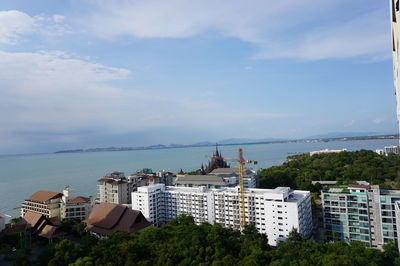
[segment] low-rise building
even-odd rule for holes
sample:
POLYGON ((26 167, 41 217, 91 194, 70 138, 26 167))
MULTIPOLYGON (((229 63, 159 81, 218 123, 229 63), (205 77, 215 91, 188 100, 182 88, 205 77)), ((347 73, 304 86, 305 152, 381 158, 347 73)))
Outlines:
MULTIPOLYGON (((225 227, 240 229, 240 202, 239 187, 214 189, 208 189, 204 187, 166 187, 162 184, 147 186, 138 188, 138 191, 132 193, 132 208, 140 210, 146 218, 156 226, 160 226, 181 214, 187 214, 192 216, 197 224, 204 222, 208 222, 211 224, 219 224, 225 227)), ((311 209, 310 192, 306 191, 294 191, 289 188, 279 187, 275 189, 246 189, 245 194, 245 203, 246 223, 253 224, 259 232, 267 235, 270 245, 276 245, 281 241, 285 240, 292 228, 296 228, 303 237, 310 237, 312 230, 312 218, 311 209)))
POLYGON ((91 197, 89 198, 80 196, 72 197, 72 190, 68 188, 63 190, 63 193, 46 191, 42 190, 34 193, 31 197, 23 202, 21 209, 21 215, 23 218, 28 211, 34 213, 41 214, 48 218, 52 218, 54 217, 59 220, 64 219, 73 219, 82 220, 86 218, 90 211, 92 207, 93 202, 91 197))
POLYGON ((333 153, 338 153, 347 151, 347 149, 336 150, 324 149, 323 150, 315 151, 313 151, 309 152, 310 157, 311 156, 320 154, 333 153))
POLYGON ((48 218, 56 217, 60 218, 60 211, 61 202, 63 194, 58 192, 54 192, 42 190, 34 193, 28 199, 24 201, 21 207, 21 215, 23 218, 28 211, 41 214, 48 218))
POLYGON ((386 156, 390 154, 400 154, 400 146, 394 145, 390 146, 385 146, 384 149, 377 149, 376 152, 377 153, 380 155, 386 155, 386 156))
POLYGON ((35 212, 27 211, 24 216, 18 223, 3 230, 3 235, 13 235, 20 234, 20 241, 28 236, 30 238, 31 236, 47 238, 51 243, 53 239, 62 237, 66 234, 60 230, 60 220, 56 217, 49 218, 42 214, 35 212))
POLYGON ((92 197, 88 197, 78 196, 74 197, 71 189, 67 188, 63 190, 63 195, 61 205, 61 219, 75 220, 79 220, 79 221, 83 220, 87 218, 91 210, 94 203, 92 197))
POLYGON ((102 237, 111 235, 117 232, 136 232, 144 228, 151 226, 151 223, 147 221, 141 212, 136 210, 133 210, 123 205, 116 204, 110 203, 101 203, 96 205, 95 205, 87 219, 83 221, 86 225, 85 230, 95 235, 102 237))
POLYGON ((357 185, 342 187, 330 188, 322 191, 321 196, 323 208, 323 217, 327 240, 342 241, 347 242, 356 241, 360 241, 368 247, 382 248, 385 243, 394 242, 397 240, 396 209, 395 202, 400 200, 400 190, 391 190, 381 189, 377 185, 357 185))

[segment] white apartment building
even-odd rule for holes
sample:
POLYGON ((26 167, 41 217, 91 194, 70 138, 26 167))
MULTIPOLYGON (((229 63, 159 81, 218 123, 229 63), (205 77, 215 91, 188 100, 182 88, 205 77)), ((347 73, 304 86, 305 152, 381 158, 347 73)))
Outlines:
MULTIPOLYGON (((204 187, 167 187, 161 183, 157 185, 141 187, 136 191, 132 193, 132 208, 141 211, 148 221, 152 222, 156 226, 160 226, 181 214, 187 214, 193 216, 196 223, 206 222, 236 229, 240 229, 240 206, 239 187, 215 189, 208 189, 204 187)), ((275 189, 246 189, 245 202, 246 222, 254 224, 259 232, 267 235, 269 244, 275 246, 281 241, 285 240, 292 228, 296 228, 303 237, 310 237, 312 232, 312 216, 311 209, 310 192, 306 191, 294 191, 289 188, 283 187, 279 187, 275 189)))

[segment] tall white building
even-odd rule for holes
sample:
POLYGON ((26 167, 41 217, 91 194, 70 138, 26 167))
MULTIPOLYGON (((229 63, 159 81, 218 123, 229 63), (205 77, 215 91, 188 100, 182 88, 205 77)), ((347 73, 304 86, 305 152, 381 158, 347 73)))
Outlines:
MULTIPOLYGON (((193 216, 196 223, 206 222, 236 229, 240 229, 240 206, 239 187, 215 189, 208 189, 205 187, 167 187, 161 184, 151 186, 139 187, 137 191, 132 193, 132 208, 141 211, 148 221, 152 222, 156 226, 162 225, 181 214, 187 214, 193 216)), ((281 241, 285 240, 292 228, 296 228, 303 237, 309 237, 312 232, 312 216, 311 209, 310 192, 306 191, 294 191, 286 187, 279 187, 275 189, 246 189, 245 202, 246 222, 254 225, 260 233, 266 234, 270 245, 276 245, 281 241)))
POLYGON ((400 11, 399 0, 389 0, 390 2, 391 26, 392 46, 393 68, 393 76, 395 92, 396 96, 397 108, 397 121, 400 128, 400 102, 399 79, 399 29, 400 11))

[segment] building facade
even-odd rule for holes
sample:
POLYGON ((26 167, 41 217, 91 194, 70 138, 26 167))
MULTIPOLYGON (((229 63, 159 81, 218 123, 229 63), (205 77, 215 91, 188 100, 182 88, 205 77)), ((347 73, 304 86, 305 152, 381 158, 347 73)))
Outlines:
MULTIPOLYGON (((146 218, 156 226, 160 226, 181 214, 187 214, 192 216, 197 224, 206 222, 236 229, 240 229, 240 206, 239 187, 215 189, 208 189, 205 187, 166 187, 162 184, 157 185, 141 187, 136 191, 132 193, 132 208, 141 211, 146 218)), ((303 237, 309 237, 312 232, 312 218, 311 209, 310 192, 306 191, 294 191, 289 188, 279 188, 273 189, 247 189, 245 196, 245 204, 246 222, 255 226, 260 233, 266 234, 270 245, 276 245, 281 241, 285 240, 292 228, 296 228, 303 237)))
POLYGON ((76 197, 72 197, 72 190, 68 188, 63 190, 63 193, 46 191, 39 191, 30 196, 30 198, 24 201, 21 207, 21 216, 24 217, 27 212, 29 212, 43 215, 47 218, 68 219, 73 219, 82 220, 86 218, 90 212, 93 202, 91 198, 82 197, 80 196, 76 197))
POLYGON ((332 188, 322 191, 321 195, 323 207, 323 216, 324 224, 327 240, 350 242, 353 241, 361 241, 365 246, 376 248, 382 248, 385 243, 393 242, 397 240, 397 232, 395 206, 395 202, 400 200, 400 191, 396 190, 388 190, 380 189, 379 186, 355 185, 350 185, 347 187, 342 187, 332 188))
POLYGON ((134 183, 128 181, 126 177, 125 177, 123 172, 114 172, 98 180, 99 202, 101 203, 130 204, 130 194, 133 190, 134 183))
POLYGON ((174 181, 174 174, 166 171, 159 171, 155 173, 146 173, 138 172, 126 177, 123 172, 114 172, 98 180, 99 202, 102 203, 129 204, 131 203, 131 193, 137 190, 138 187, 152 185, 162 183, 166 185, 172 185, 174 181))
POLYGON ((74 197, 71 189, 68 188, 63 190, 63 195, 61 203, 61 208, 60 213, 61 219, 76 220, 82 221, 88 217, 92 208, 94 203, 92 197, 84 197, 80 196, 74 197))
POLYGON ((61 202, 63 194, 58 192, 53 192, 41 190, 31 195, 29 199, 25 200, 22 204, 21 209, 21 215, 23 218, 28 211, 35 213, 41 214, 48 218, 56 217, 60 218, 60 212, 61 202))

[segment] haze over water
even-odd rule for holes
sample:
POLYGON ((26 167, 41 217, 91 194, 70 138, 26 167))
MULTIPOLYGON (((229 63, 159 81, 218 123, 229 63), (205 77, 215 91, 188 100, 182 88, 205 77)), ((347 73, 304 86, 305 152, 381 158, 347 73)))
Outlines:
MULTIPOLYGON (((0 157, 0 211, 19 217, 19 210, 10 211, 10 209, 20 206, 22 201, 38 190, 62 191, 63 187, 70 186, 78 194, 84 196, 92 195, 97 197, 97 180, 108 173, 115 171, 121 171, 128 175, 142 168, 150 168, 155 171, 164 169, 175 173, 181 169, 188 171, 198 169, 202 163, 206 164, 208 160, 205 155, 212 155, 215 147, 191 147, 187 148, 131 151, 52 154, 8 156, 0 157)), ((288 155, 322 149, 341 149, 345 148, 349 151, 364 149, 376 150, 388 145, 396 145, 398 140, 360 140, 356 141, 341 141, 306 143, 288 143, 245 145, 240 146, 244 149, 245 158, 259 161, 257 168, 263 168, 281 164, 288 155)), ((238 146, 223 146, 219 148, 225 158, 236 158, 238 146)))

